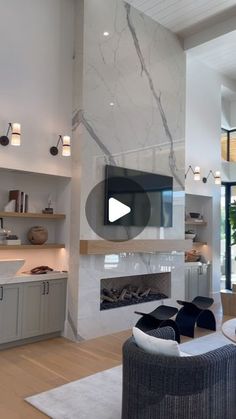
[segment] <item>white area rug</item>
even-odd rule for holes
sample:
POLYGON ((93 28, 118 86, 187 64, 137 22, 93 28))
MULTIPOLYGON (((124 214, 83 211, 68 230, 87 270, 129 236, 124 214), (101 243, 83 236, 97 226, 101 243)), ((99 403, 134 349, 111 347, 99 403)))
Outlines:
POLYGON ((228 339, 220 332, 216 332, 200 338, 194 339, 186 343, 180 345, 181 347, 181 351, 183 351, 187 353, 192 355, 196 355, 204 353, 225 345, 232 344, 233 342, 228 339))
POLYGON ((122 380, 122 367, 119 366, 70 383, 40 394, 28 398, 25 400, 53 419, 121 419, 121 402, 122 380))
MULTIPOLYGON (((28 398, 25 400, 53 419, 121 419, 121 402, 122 380, 122 366, 113 368, 70 383, 40 394, 28 398)), ((219 332, 190 341, 181 345, 181 351, 194 355, 212 350, 218 347, 232 343, 219 332)))

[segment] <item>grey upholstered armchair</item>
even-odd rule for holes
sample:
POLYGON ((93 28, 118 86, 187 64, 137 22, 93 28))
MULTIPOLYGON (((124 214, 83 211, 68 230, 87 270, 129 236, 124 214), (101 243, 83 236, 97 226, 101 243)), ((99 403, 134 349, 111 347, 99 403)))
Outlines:
MULTIPOLYGON (((128 338, 123 347, 123 386, 122 419, 236 419, 236 346, 230 344, 201 355, 185 357, 170 357, 149 354, 138 348, 133 338, 128 338)), ((169 327, 165 327, 149 334, 166 339, 174 339, 174 331, 169 327)))

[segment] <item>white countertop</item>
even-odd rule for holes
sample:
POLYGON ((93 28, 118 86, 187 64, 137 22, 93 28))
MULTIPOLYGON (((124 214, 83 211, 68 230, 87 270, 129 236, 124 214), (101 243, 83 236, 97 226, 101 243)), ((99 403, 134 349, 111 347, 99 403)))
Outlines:
POLYGON ((197 261, 199 262, 185 262, 186 267, 196 266, 209 265, 210 265, 210 262, 203 262, 197 261))
POLYGON ((28 282, 45 281, 59 279, 67 279, 68 277, 68 273, 66 272, 58 272, 54 272, 45 274, 36 275, 28 274, 24 274, 22 273, 18 275, 12 277, 4 278, 0 278, 0 284, 4 284, 23 283, 28 282))
POLYGON ((200 261, 196 262, 185 262, 185 265, 188 266, 202 266, 202 262, 198 262, 200 261))

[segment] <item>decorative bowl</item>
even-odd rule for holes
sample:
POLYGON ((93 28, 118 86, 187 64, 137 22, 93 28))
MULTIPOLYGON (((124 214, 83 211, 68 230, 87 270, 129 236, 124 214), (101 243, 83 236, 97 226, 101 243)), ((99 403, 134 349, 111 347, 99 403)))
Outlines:
POLYGON ((24 259, 8 259, 6 260, 0 260, 0 280, 9 278, 14 277, 20 268, 24 265, 25 261, 24 259))
POLYGON ((195 212, 191 212, 189 213, 191 218, 196 218, 194 219, 200 218, 200 213, 195 212))

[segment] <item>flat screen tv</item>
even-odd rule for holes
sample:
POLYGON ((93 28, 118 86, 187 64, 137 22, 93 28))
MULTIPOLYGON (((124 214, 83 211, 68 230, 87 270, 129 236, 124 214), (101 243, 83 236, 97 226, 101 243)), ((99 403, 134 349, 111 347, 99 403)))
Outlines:
POLYGON ((145 225, 159 227, 172 227, 173 197, 173 177, 162 175, 110 165, 106 165, 105 170, 105 208, 104 225, 110 225, 135 226, 141 226, 145 225), (108 214, 109 208, 109 198, 114 198, 131 208, 131 212, 114 222, 110 222, 108 214), (147 201, 146 196, 150 203, 150 215, 148 224, 147 225, 145 214, 147 201))

